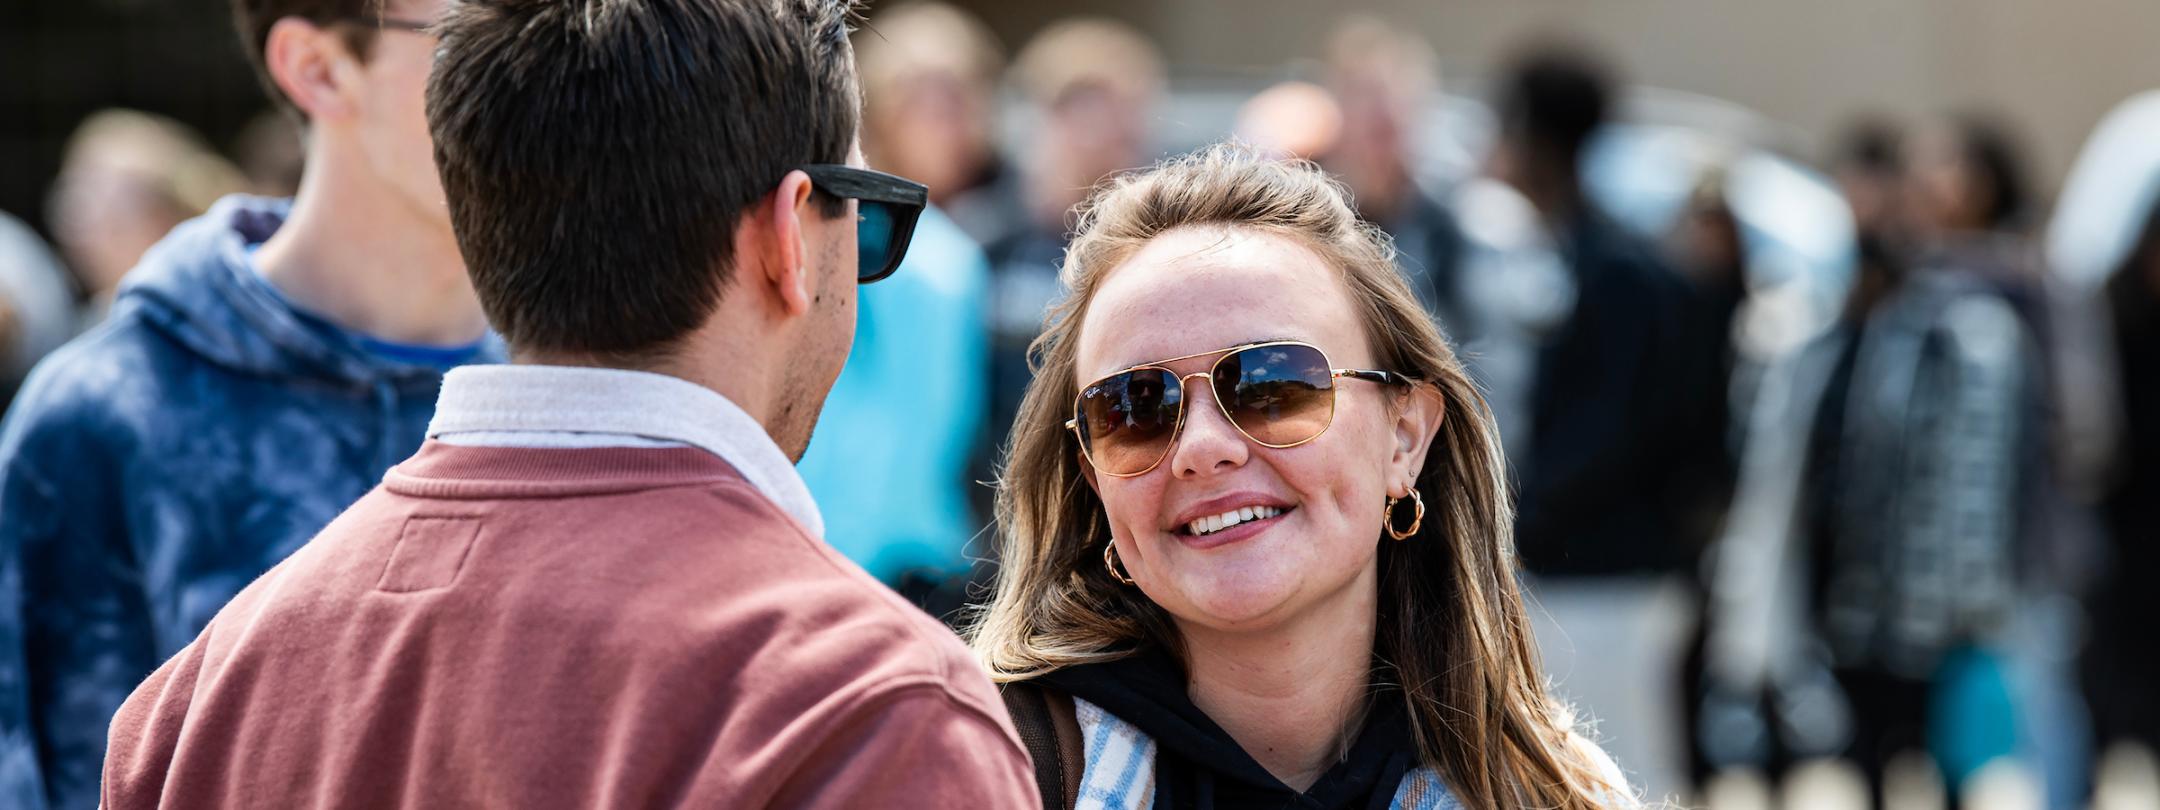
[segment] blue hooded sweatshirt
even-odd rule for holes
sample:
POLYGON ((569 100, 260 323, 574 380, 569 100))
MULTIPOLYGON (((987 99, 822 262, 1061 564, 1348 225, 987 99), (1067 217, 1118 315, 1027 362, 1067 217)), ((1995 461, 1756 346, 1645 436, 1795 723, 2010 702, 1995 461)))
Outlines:
POLYGON ((232 196, 174 231, 148 252, 122 288, 108 321, 51 355, 33 371, 0 426, 0 807, 94 808, 110 717, 140 681, 189 642, 237 591, 306 542, 422 443, 444 369, 462 362, 497 360, 502 350, 494 338, 461 350, 401 347, 349 332, 294 307, 254 270, 250 253, 283 223, 287 201, 232 196))

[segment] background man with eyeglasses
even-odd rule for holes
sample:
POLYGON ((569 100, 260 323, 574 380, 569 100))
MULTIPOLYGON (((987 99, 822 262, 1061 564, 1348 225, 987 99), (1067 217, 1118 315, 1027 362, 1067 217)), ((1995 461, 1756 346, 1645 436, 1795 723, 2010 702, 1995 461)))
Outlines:
POLYGON ((27 380, 0 434, 0 806, 94 807, 109 719, 136 683, 189 642, 237 591, 299 547, 420 445, 442 375, 451 366, 500 358, 455 246, 424 115, 424 89, 435 39, 422 29, 441 12, 441 0, 234 0, 233 13, 242 40, 271 95, 305 122, 307 171, 293 200, 233 196, 175 230, 131 271, 109 322, 47 358, 27 380))

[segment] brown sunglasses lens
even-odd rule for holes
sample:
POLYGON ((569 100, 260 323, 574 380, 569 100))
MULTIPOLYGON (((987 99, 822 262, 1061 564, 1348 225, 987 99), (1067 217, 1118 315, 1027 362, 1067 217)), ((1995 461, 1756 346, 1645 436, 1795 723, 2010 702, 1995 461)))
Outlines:
POLYGON ((1332 371, 1326 357, 1314 347, 1297 344, 1275 344, 1244 349, 1223 357, 1212 373, 1214 391, 1234 425, 1259 444, 1281 447, 1307 442, 1323 433, 1331 423, 1334 404, 1332 371))
POLYGON ((1137 369, 1108 377, 1083 389, 1079 396, 1079 432, 1091 465, 1110 475, 1129 475, 1152 468, 1167 452, 1177 426, 1182 400, 1181 384, 1169 373, 1159 369, 1137 369))
MULTIPOLYGON (((1234 425, 1255 443, 1284 448, 1312 440, 1327 429, 1334 413, 1333 374, 1326 357, 1316 348, 1300 344, 1272 344, 1238 350, 1222 357, 1210 372, 1215 396, 1234 425)), ((1168 454, 1179 426, 1183 392, 1180 379, 1163 369, 1143 368, 1112 375, 1087 387, 1079 394, 1079 432, 1089 460, 1098 470, 1111 475, 1134 475, 1151 469, 1168 454)))

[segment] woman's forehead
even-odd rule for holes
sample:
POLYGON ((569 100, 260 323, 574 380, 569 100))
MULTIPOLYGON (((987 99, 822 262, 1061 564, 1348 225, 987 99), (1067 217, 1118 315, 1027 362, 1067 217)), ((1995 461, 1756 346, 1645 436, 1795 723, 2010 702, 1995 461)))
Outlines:
POLYGON ((1362 351, 1361 325, 1339 272, 1305 245, 1286 237, 1247 229, 1189 228, 1162 234, 1108 273, 1099 284, 1080 331, 1076 357, 1078 377, 1089 379, 1144 363, 1267 340, 1299 340, 1315 344, 1339 363, 1362 351))

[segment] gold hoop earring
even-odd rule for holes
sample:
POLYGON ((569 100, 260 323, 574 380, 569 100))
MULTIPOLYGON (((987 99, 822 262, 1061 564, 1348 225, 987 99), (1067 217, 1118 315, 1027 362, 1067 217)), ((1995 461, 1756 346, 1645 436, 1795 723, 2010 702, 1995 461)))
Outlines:
POLYGON ((1396 505, 1402 501, 1391 497, 1387 500, 1384 513, 1385 528, 1390 537, 1399 542, 1414 536, 1420 530, 1425 512, 1425 507, 1417 489, 1409 488, 1409 497, 1414 506, 1413 522, 1408 529, 1398 531, 1395 527, 1398 521, 1394 518, 1396 505))
POLYGON ((1119 569, 1118 561, 1115 555, 1115 549, 1114 540, 1106 541, 1103 559, 1105 566, 1114 579, 1127 586, 1137 585, 1135 581, 1119 569))

